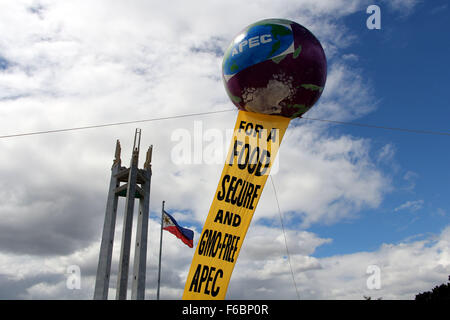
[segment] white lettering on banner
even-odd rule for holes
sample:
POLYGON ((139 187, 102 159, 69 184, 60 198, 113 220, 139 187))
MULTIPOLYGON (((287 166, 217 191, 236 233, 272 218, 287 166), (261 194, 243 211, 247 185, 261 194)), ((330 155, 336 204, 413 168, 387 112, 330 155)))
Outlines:
POLYGON ((268 43, 272 41, 271 34, 264 34, 266 35, 262 35, 260 38, 261 43, 266 44, 264 43, 268 43))
POLYGON ((249 48, 256 47, 254 46, 258 46, 260 45, 259 41, 259 37, 257 36, 255 37, 253 37, 249 39, 249 48))
POLYGON ((233 56, 244 51, 246 47, 251 48, 259 46, 259 45, 268 43, 272 42, 272 38, 271 34, 263 34, 265 35, 257 36, 253 37, 247 40, 244 40, 239 43, 238 47, 238 51, 235 46, 232 51, 232 56, 233 56))

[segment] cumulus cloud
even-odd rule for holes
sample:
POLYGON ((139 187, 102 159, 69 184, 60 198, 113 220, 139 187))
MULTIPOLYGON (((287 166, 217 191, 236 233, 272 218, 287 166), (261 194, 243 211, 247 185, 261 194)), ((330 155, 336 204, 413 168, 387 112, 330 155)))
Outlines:
MULTIPOLYGON (((358 139, 348 136, 341 136, 337 138, 320 136, 316 131, 306 126, 290 128, 292 134, 286 138, 286 143, 280 151, 279 159, 280 163, 280 171, 274 177, 277 187, 281 192, 279 196, 282 210, 286 212, 295 212, 301 215, 304 228, 313 223, 321 222, 327 224, 336 222, 344 218, 352 217, 356 212, 365 207, 377 207, 380 203, 385 192, 389 189, 388 184, 389 179, 376 169, 369 156, 369 143, 363 139, 358 139)), ((273 201, 273 197, 262 199, 264 205, 260 206, 266 209, 274 207, 268 203, 273 201)))
POLYGON ((419 210, 423 207, 424 203, 424 200, 416 200, 414 201, 408 201, 402 204, 394 209, 395 212, 403 210, 415 211, 419 210))
POLYGON ((380 162, 384 162, 388 163, 392 161, 395 155, 395 147, 391 144, 386 144, 386 145, 382 147, 378 155, 378 159, 376 159, 380 162))
POLYGON ((417 0, 385 0, 386 5, 391 9, 395 11, 400 11, 406 14, 410 13, 413 8, 421 1, 417 0))
MULTIPOLYGON (((362 252, 319 259, 298 254, 293 256, 292 260, 295 278, 301 299, 363 299, 363 296, 382 297, 386 299, 414 299, 415 295, 445 281, 450 271, 449 240, 450 230, 448 226, 438 235, 422 240, 411 242, 401 242, 397 244, 384 244, 378 250, 370 252, 362 252), (380 289, 375 289, 366 284, 372 273, 368 266, 378 266, 380 273, 380 289)), ((296 294, 286 259, 282 257, 255 262, 247 260, 239 261, 230 285, 228 298, 266 299, 296 299, 296 294)))
MULTIPOLYGON (((321 239, 312 233, 287 230, 287 236, 291 250, 291 263, 301 299, 363 299, 363 296, 382 297, 386 299, 413 299, 416 294, 427 290, 445 281, 450 271, 450 228, 446 227, 440 234, 430 236, 422 240, 404 241, 397 244, 384 244, 375 251, 333 256, 325 258, 316 258, 311 256, 317 246, 329 244, 330 239, 321 239), (368 278, 372 275, 368 266, 377 266, 380 271, 380 289, 374 289, 367 286, 368 278), (305 247, 305 243, 310 243, 309 249, 305 247)), ((94 282, 99 242, 65 257, 53 257, 49 258, 1 254, 1 297, 28 299, 34 298, 91 299, 94 282), (81 290, 68 290, 66 284, 68 278, 67 267, 74 264, 80 266, 81 274, 81 290)), ((228 299, 296 299, 296 294, 279 229, 255 225, 250 230, 232 276, 227 296, 228 299), (261 246, 260 234, 266 234, 265 242, 273 247, 279 246, 277 250, 269 250, 265 258, 251 251, 253 246, 261 246)), ((163 250, 161 299, 178 299, 182 293, 193 250, 186 247, 179 240, 166 232, 163 250)), ((150 241, 149 262, 147 269, 147 284, 146 299, 154 299, 156 295, 157 259, 156 241, 150 241)), ((151 221, 150 235, 157 233, 159 226, 156 221, 151 221)), ((116 277, 111 279, 110 298, 114 298, 116 277)))

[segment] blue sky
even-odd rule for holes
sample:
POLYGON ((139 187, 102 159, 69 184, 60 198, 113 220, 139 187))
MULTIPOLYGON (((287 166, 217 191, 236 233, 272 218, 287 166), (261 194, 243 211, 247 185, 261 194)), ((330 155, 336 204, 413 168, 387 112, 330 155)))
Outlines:
MULTIPOLYGON (((377 101, 377 109, 356 121, 362 123, 383 126, 422 130, 449 132, 450 110, 446 101, 446 87, 449 82, 450 66, 446 61, 450 53, 450 46, 444 35, 449 15, 449 9, 445 0, 419 3, 414 11, 401 16, 382 9, 382 30, 367 30, 362 22, 368 15, 363 12, 354 13, 346 18, 346 25, 350 30, 357 31, 358 40, 348 47, 347 51, 358 56, 355 64, 368 79, 374 90, 374 97, 377 101)), ((390 144, 396 155, 381 167, 392 176, 393 190, 388 194, 378 209, 359 212, 359 218, 333 226, 318 226, 308 229, 324 236, 334 238, 333 243, 317 249, 316 255, 321 256, 333 253, 348 253, 361 250, 372 250, 386 242, 397 242, 419 234, 438 233, 449 223, 449 209, 450 201, 446 191, 450 189, 450 172, 448 168, 450 157, 448 150, 448 136, 430 135, 337 125, 331 129, 335 134, 347 133, 370 139, 375 145, 390 144), (407 208, 396 211, 394 210, 408 201, 421 201, 420 208, 407 208), (404 180, 409 171, 415 187, 410 189, 410 182, 404 180)))
MULTIPOLYGON (((269 17, 289 18, 309 28, 323 44, 328 60, 328 78, 321 100, 304 116, 308 117, 411 129, 450 132, 447 93, 450 72, 448 32, 449 5, 444 1, 395 0, 391 1, 345 0, 243 1, 193 1, 173 0, 170 4, 158 1, 87 1, 23 0, 4 3, 0 18, 0 42, 0 135, 233 109, 221 81, 222 54, 233 37, 247 25, 269 17), (381 30, 366 29, 366 7, 376 3, 381 9, 381 30)), ((272 173, 285 223, 285 232, 299 295, 305 299, 362 299, 363 295, 393 299, 413 299, 415 294, 445 282, 450 274, 450 257, 449 136, 419 134, 297 119, 292 121, 279 152, 279 171, 272 173), (368 266, 377 265, 381 271, 381 289, 373 290, 366 286, 368 266)), ((135 124, 52 134, 0 139, 0 226, 0 299, 92 299, 107 189, 116 138, 121 140, 123 164, 128 165, 135 124), (66 285, 68 267, 75 265, 81 269, 82 287, 71 291, 66 285)), ((181 225, 194 229, 197 242, 225 161, 219 156, 229 149, 226 132, 234 127, 236 110, 211 115, 142 123, 141 151, 154 144, 146 299, 155 299, 161 201, 181 225), (207 162, 205 153, 178 162, 175 151, 181 146, 180 133, 189 139, 189 148, 198 140, 204 151, 213 149, 220 155, 207 162)), ((272 185, 267 182, 230 282, 227 299, 296 299, 272 185)), ((161 298, 180 299, 193 252, 168 233, 164 235, 161 298)), ((109 297, 114 297, 123 209, 121 202, 118 213, 109 297)))

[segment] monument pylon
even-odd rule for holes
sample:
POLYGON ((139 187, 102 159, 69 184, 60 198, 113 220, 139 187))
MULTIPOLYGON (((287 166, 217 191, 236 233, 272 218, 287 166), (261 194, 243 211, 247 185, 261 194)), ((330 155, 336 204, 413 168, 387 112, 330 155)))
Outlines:
POLYGON ((94 295, 94 300, 106 300, 108 295, 111 271, 111 266, 118 201, 120 196, 126 198, 124 217, 116 292, 116 299, 125 300, 127 295, 132 229, 135 199, 139 199, 139 214, 137 218, 137 224, 134 259, 134 264, 132 281, 131 300, 143 300, 145 296, 146 264, 150 192, 150 186, 152 173, 151 162, 153 145, 148 148, 143 169, 138 169, 139 152, 141 136, 141 129, 136 129, 131 160, 128 168, 121 166, 121 147, 118 139, 116 143, 115 157, 111 170, 111 177, 108 194, 99 258, 94 295))

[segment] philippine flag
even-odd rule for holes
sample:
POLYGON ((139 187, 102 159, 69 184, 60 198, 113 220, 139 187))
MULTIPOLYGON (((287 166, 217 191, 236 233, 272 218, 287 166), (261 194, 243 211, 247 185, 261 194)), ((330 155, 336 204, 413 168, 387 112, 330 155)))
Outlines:
POLYGON ((168 213, 164 211, 163 222, 163 229, 168 231, 173 234, 178 238, 182 240, 185 244, 191 248, 193 247, 193 241, 194 233, 192 230, 179 226, 175 219, 169 214, 168 213))

